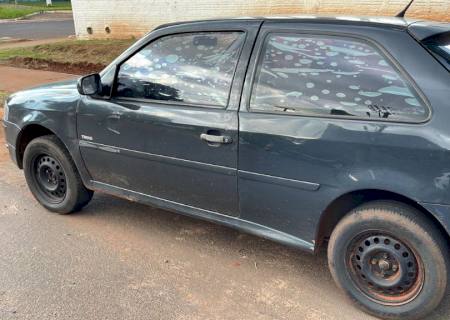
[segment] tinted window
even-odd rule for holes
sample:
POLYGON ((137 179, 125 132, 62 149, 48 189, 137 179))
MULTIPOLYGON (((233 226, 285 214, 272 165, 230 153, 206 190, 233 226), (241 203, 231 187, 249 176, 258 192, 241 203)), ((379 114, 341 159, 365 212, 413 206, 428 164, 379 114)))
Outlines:
POLYGON ((450 69, 450 32, 446 32, 424 39, 422 42, 438 59, 449 71, 450 69))
POLYGON ((428 111, 413 90, 401 76, 376 49, 362 41, 331 36, 285 35, 271 35, 267 39, 255 80, 250 106, 254 110, 312 115, 322 115, 351 116, 374 119, 384 119, 406 121, 421 121, 427 118, 428 111))
POLYGON ((244 34, 237 32, 224 32, 222 33, 206 33, 171 35, 159 39, 151 43, 124 63, 121 67, 118 75, 117 96, 121 97, 140 98, 169 101, 176 101, 199 105, 205 105, 226 106, 228 99, 233 76, 244 39, 244 34))

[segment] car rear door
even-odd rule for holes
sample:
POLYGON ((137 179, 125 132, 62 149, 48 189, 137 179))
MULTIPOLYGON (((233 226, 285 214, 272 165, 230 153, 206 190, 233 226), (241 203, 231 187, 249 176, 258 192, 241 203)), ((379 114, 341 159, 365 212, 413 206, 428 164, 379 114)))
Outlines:
POLYGON ((106 187, 120 189, 179 204, 234 216, 239 215, 237 186, 238 118, 237 111, 248 60, 261 22, 244 20, 232 22, 208 22, 169 27, 153 32, 144 46, 119 64, 112 96, 109 100, 84 97, 79 107, 78 124, 81 152, 86 165, 96 184, 106 187))

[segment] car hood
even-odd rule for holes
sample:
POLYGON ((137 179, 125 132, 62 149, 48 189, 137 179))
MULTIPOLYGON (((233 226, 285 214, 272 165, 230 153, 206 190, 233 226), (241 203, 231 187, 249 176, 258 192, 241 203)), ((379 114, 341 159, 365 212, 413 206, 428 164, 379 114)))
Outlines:
POLYGON ((53 101, 72 101, 79 98, 79 94, 77 88, 77 80, 75 79, 73 80, 69 80, 42 85, 21 91, 15 93, 10 96, 7 101, 8 105, 13 105, 17 104, 22 105, 25 103, 50 102, 53 101))
POLYGON ((71 81, 66 81, 48 84, 25 90, 17 92, 11 95, 7 100, 10 121, 15 123, 20 126, 28 121, 34 121, 39 122, 43 114, 48 115, 56 112, 61 113, 75 113, 76 107, 80 99, 80 95, 77 89, 77 80, 69 80, 71 81))
POLYGON ((76 89, 77 85, 77 79, 70 79, 72 80, 68 80, 50 83, 33 87, 28 90, 40 90, 38 89, 46 90, 50 89, 59 90, 76 89))

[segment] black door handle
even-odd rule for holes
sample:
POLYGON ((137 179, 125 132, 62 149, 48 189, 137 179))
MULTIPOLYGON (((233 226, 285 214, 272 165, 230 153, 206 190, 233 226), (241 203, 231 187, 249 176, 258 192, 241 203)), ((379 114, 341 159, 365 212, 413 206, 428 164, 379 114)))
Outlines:
POLYGON ((214 135, 203 133, 200 135, 200 139, 209 143, 216 144, 228 144, 232 143, 232 138, 228 136, 216 135, 214 135))

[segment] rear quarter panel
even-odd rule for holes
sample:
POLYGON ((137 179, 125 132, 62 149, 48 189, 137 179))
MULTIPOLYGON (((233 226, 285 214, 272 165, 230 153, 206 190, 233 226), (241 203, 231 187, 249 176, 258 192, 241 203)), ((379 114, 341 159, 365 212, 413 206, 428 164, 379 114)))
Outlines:
POLYGON ((314 242, 321 214, 332 201, 342 195, 357 190, 376 189, 394 192, 418 202, 450 204, 450 136, 449 125, 450 79, 447 71, 403 29, 390 27, 354 26, 340 24, 286 23, 268 23, 264 25, 248 73, 241 103, 240 128, 240 147, 239 170, 270 176, 275 183, 280 178, 287 178, 298 182, 289 185, 263 182, 259 179, 249 179, 241 175, 239 180, 242 218, 268 225, 306 240, 314 242), (326 118, 249 112, 248 108, 253 74, 262 37, 270 30, 300 32, 309 34, 322 33, 349 35, 369 40, 376 43, 391 56, 393 62, 406 72, 426 98, 431 109, 430 119, 420 124, 326 118), (318 184, 318 189, 304 188, 304 182, 318 184))

